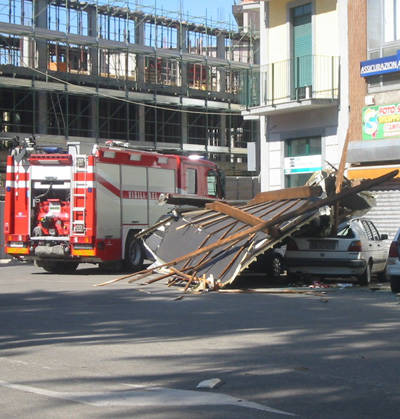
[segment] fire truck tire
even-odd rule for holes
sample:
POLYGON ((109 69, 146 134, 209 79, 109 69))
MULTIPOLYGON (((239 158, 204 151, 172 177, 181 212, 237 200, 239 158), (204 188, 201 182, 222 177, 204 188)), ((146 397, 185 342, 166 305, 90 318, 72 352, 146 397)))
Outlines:
POLYGON ((126 242, 125 253, 125 257, 124 262, 126 270, 131 271, 136 271, 141 269, 143 265, 144 257, 144 249, 141 241, 136 239, 133 234, 129 234, 126 242))
POLYGON ((51 273, 60 274, 65 273, 63 274, 73 273, 75 272, 78 266, 78 262, 72 262, 46 261, 42 261, 37 263, 38 266, 42 268, 47 272, 51 273))

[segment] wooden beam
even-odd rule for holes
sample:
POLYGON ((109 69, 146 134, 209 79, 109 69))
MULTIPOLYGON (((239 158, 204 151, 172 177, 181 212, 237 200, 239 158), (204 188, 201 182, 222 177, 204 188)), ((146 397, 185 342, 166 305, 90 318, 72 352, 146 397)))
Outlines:
POLYGON ((264 220, 258 217, 248 213, 236 207, 231 206, 222 202, 215 202, 206 204, 206 208, 219 212, 244 223, 253 226, 258 224, 264 222, 264 220))
POLYGON ((347 159, 347 155, 348 147, 350 139, 350 130, 348 130, 346 136, 343 148, 340 162, 338 170, 336 174, 336 179, 335 190, 336 194, 340 193, 343 181, 344 176, 345 166, 347 159))
POLYGON ((248 204, 252 204, 270 201, 276 200, 303 199, 303 198, 318 197, 322 194, 322 188, 318 186, 304 186, 302 187, 282 189, 273 191, 262 192, 256 195, 248 204))

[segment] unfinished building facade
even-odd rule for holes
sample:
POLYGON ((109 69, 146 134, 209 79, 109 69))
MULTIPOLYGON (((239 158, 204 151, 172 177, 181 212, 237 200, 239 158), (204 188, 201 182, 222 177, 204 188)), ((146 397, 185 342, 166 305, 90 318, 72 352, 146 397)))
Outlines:
POLYGON ((231 174, 242 174, 246 169, 246 145, 258 135, 258 121, 244 121, 240 113, 241 84, 255 63, 254 45, 257 35, 234 30, 227 25, 215 25, 210 21, 192 22, 181 12, 176 12, 176 17, 151 7, 147 9, 128 2, 110 3, 70 0, 0 0, 0 121, 2 138, 35 135, 44 144, 63 144, 67 141, 78 141, 89 144, 102 142, 109 139, 126 141, 139 148, 178 150, 200 154, 217 161, 231 174))

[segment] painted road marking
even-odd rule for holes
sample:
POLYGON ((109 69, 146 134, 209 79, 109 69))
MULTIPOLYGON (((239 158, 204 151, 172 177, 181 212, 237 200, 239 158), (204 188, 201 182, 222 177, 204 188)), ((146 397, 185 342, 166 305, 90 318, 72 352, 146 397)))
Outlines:
POLYGON ((295 414, 271 408, 261 404, 236 398, 222 393, 215 393, 198 391, 174 389, 158 387, 150 387, 138 389, 116 391, 94 392, 59 392, 26 385, 16 384, 0 380, 0 387, 12 389, 35 394, 51 398, 66 400, 92 406, 99 407, 126 406, 124 407, 167 406, 208 406, 229 405, 249 408, 289 416, 297 416, 295 414))

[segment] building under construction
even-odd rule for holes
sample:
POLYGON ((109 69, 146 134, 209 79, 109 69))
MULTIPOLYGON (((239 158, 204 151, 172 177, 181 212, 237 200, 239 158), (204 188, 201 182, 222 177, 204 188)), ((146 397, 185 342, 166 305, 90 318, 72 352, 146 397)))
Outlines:
POLYGON ((241 86, 256 62, 257 33, 242 31, 233 25, 185 16, 182 11, 170 12, 123 2, 108 3, 73 0, 0 0, 0 112, 1 134, 3 138, 21 137, 34 135, 44 144, 65 144, 66 140, 90 144, 111 139, 128 141, 132 146, 149 149, 168 149, 201 154, 217 161, 232 174, 239 174, 246 170, 246 149, 248 141, 256 141, 257 122, 243 119, 240 114, 241 86))

